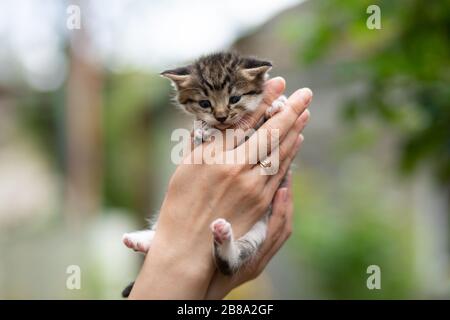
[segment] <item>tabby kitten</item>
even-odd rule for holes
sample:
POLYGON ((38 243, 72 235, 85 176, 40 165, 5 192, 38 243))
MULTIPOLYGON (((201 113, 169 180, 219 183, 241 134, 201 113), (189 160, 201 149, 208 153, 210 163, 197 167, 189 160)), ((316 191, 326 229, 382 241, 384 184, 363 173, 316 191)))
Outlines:
MULTIPOLYGON (((272 66, 270 62, 242 56, 235 53, 224 52, 204 56, 188 66, 162 72, 161 75, 171 80, 176 92, 176 101, 181 109, 190 114, 194 115, 196 119, 201 121, 203 127, 194 131, 194 143, 198 144, 209 139, 210 135, 209 129, 214 128, 222 130, 239 123, 247 113, 251 113, 258 107, 262 100, 264 83, 272 66)), ((223 219, 218 219, 211 223, 211 229, 214 239, 213 252, 216 264, 219 270, 226 275, 232 275, 246 262, 257 253, 258 249, 266 237, 267 223, 272 208, 269 208, 267 214, 253 226, 251 231, 235 241, 230 223, 223 219)), ((149 249, 156 230, 156 223, 148 230, 124 234, 123 241, 126 246, 139 252, 146 253, 149 249)), ((281 95, 266 112, 266 119, 282 109, 287 98, 281 95)), ((124 290, 123 295, 127 297, 133 285, 124 290)))

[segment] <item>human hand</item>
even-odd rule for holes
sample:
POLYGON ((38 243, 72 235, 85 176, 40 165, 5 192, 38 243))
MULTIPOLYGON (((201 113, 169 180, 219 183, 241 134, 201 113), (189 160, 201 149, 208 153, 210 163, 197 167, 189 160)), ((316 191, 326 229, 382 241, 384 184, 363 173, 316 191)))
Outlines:
MULTIPOLYGON (((264 214, 302 141, 299 135, 309 118, 309 113, 305 111, 312 97, 310 89, 303 89, 295 92, 289 99, 286 108, 269 120, 244 143, 231 150, 220 150, 211 155, 215 159, 223 159, 224 153, 233 152, 245 159, 245 163, 208 165, 204 161, 196 165, 185 163, 178 166, 170 181, 167 193, 162 206, 156 234, 146 258, 144 265, 129 298, 188 298, 195 299, 204 297, 215 268, 211 255, 211 237, 209 229, 210 222, 221 216, 234 224, 236 236, 243 235, 264 214), (249 161, 252 156, 260 161, 258 151, 263 143, 255 138, 270 134, 270 129, 279 129, 280 144, 263 139, 269 151, 279 148, 280 169, 273 176, 261 175, 259 165, 249 161)), ((284 81, 279 78, 267 83, 264 102, 269 104, 284 91, 284 81)))
POLYGON ((206 294, 206 299, 223 299, 230 291, 246 282, 250 281, 258 277, 266 267, 268 263, 278 251, 290 236, 292 232, 293 208, 292 185, 292 178, 291 173, 289 173, 286 187, 278 188, 272 203, 272 214, 269 220, 267 234, 266 238, 258 252, 257 256, 247 264, 237 273, 230 277, 223 274, 216 270, 206 294))

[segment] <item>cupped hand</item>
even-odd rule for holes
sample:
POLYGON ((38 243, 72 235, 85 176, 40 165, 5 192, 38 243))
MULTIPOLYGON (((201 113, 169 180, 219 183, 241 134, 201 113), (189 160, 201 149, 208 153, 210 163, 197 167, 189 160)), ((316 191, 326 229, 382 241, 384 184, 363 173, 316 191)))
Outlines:
MULTIPOLYGON (((205 161, 205 153, 196 153, 197 148, 190 154, 186 155, 184 162, 178 166, 171 178, 161 210, 156 234, 145 260, 144 265, 136 281, 129 298, 168 298, 199 299, 204 297, 215 269, 211 253, 212 240, 209 228, 210 223, 220 217, 231 221, 237 237, 243 235, 267 210, 302 141, 300 134, 309 119, 309 113, 305 111, 313 95, 309 89, 300 89, 288 98, 287 107, 270 119, 244 143, 231 149, 215 148, 216 140, 207 144, 213 152, 208 153, 208 162, 205 161), (278 154, 279 166, 278 173, 271 175, 263 175, 257 161, 263 160, 259 151, 263 146, 273 154, 278 154), (223 163, 223 159, 233 156, 246 161, 231 163, 223 163), (278 131, 279 141, 273 141, 273 130, 278 131)), ((284 80, 277 78, 267 83, 262 108, 266 107, 284 91, 284 80)))
POLYGON ((292 183, 292 178, 291 173, 289 173, 286 186, 278 189, 273 200, 272 214, 269 220, 267 234, 265 241, 261 246, 256 257, 243 266, 241 270, 231 277, 222 274, 216 270, 206 294, 206 299, 223 299, 230 291, 246 282, 253 280, 259 276, 273 257, 278 251, 290 236, 292 232, 293 208, 292 183))

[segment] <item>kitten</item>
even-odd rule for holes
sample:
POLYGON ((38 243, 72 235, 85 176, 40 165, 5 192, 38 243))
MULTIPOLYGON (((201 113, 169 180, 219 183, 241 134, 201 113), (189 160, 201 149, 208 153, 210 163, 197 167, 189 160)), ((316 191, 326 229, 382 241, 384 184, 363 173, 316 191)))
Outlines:
MULTIPOLYGON (((202 124, 202 128, 195 130, 193 139, 196 145, 210 138, 210 129, 214 127, 222 130, 239 123, 247 113, 254 112, 261 102, 263 97, 263 85, 272 66, 270 62, 250 57, 244 57, 234 53, 225 52, 213 54, 202 57, 189 66, 183 67, 162 72, 161 75, 171 80, 176 92, 176 101, 182 110, 195 116, 202 124)), ((213 252, 216 265, 221 272, 227 275, 233 275, 245 263, 254 257, 266 236, 268 216, 272 213, 269 207, 267 214, 253 226, 251 230, 239 239, 235 240, 230 223, 223 219, 218 219, 212 222, 211 229, 214 239, 213 252)), ((151 230, 147 230, 124 234, 123 241, 126 246, 139 252, 146 253, 149 249, 156 230, 156 223, 151 230)), ((281 95, 266 112, 266 119, 282 109, 287 99, 281 95)), ((123 295, 128 296, 132 288, 132 284, 124 290, 123 295)))

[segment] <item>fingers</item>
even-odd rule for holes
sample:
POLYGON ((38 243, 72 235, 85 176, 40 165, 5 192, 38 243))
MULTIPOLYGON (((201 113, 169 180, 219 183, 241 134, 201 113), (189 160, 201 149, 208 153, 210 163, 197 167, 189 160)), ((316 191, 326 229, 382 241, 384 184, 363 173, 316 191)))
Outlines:
POLYGON ((296 140, 295 147, 291 151, 288 157, 282 161, 279 168, 277 173, 273 175, 269 176, 267 183, 266 183, 264 192, 266 192, 269 194, 273 194, 279 186, 283 178, 286 174, 289 169, 290 165, 292 161, 295 157, 299 150, 304 140, 303 135, 299 135, 296 140))
POLYGON ((261 250, 261 257, 259 265, 260 270, 264 269, 267 264, 278 251, 289 237, 292 231, 293 204, 292 187, 292 178, 290 173, 288 176, 287 188, 281 188, 278 190, 274 199, 272 215, 269 221, 268 231, 266 243, 268 244, 261 250), (277 196, 280 192, 284 194, 284 191, 286 197, 284 200, 277 196), (278 218, 281 214, 284 218, 278 218), (283 200, 283 204, 279 203, 283 200))
POLYGON ((285 89, 285 80, 281 77, 276 77, 274 78, 269 80, 265 83, 264 88, 263 104, 264 106, 263 115, 264 113, 266 108, 272 105, 273 101, 277 99, 280 95, 282 95, 285 89))
POLYGON ((286 222, 287 200, 288 195, 288 191, 286 187, 278 189, 276 193, 273 201, 272 210, 272 214, 269 221, 269 232, 272 232, 271 237, 276 236, 280 233, 286 222))
POLYGON ((247 155, 246 163, 251 164, 255 164, 267 155, 266 149, 268 151, 274 150, 285 137, 298 118, 305 110, 309 104, 312 98, 312 91, 306 87, 297 91, 289 97, 285 108, 263 124, 246 142, 238 147, 238 152, 243 152, 247 155))
MULTIPOLYGON (((293 190, 292 181, 292 173, 293 172, 289 171, 287 177, 288 196, 287 213, 287 222, 288 226, 292 226, 293 220, 294 203, 293 202, 293 195, 292 188, 293 190)), ((293 230, 288 230, 291 231, 293 230)))
POLYGON ((234 136, 233 139, 233 144, 228 143, 226 147, 228 149, 233 149, 243 141, 245 137, 248 130, 256 127, 259 122, 264 115, 266 110, 272 103, 275 100, 281 95, 282 95, 285 89, 285 80, 281 77, 276 77, 269 80, 264 84, 264 89, 262 102, 258 108, 253 112, 246 115, 243 118, 237 125, 232 127, 234 136))
POLYGON ((258 258, 254 260, 251 264, 246 265, 244 269, 239 273, 240 277, 235 278, 239 284, 257 277, 264 269, 268 263, 290 236, 292 228, 293 203, 291 174, 289 172, 287 179, 286 187, 279 188, 274 196, 272 204, 272 213, 269 219, 266 239, 261 246, 258 258))
POLYGON ((261 254, 264 255, 268 252, 275 242, 275 241, 280 235, 283 229, 286 222, 287 200, 288 195, 288 191, 286 187, 277 190, 274 197, 272 205, 272 214, 269 219, 266 240, 261 248, 261 254))
POLYGON ((284 235, 285 239, 283 242, 287 240, 290 236, 292 232, 293 220, 293 203, 292 182, 292 174, 290 171, 287 176, 287 194, 286 215, 286 222, 284 230, 284 235))
POLYGON ((234 128, 237 129, 242 129, 246 130, 255 127, 265 112, 268 107, 271 106, 272 102, 282 95, 285 89, 285 80, 281 77, 276 77, 267 81, 264 85, 264 89, 262 102, 258 109, 253 112, 246 117, 246 121, 234 128))
POLYGON ((255 165, 255 170, 258 170, 256 174, 261 174, 260 170, 264 170, 264 174, 268 177, 276 173, 282 161, 284 161, 291 154, 293 149, 297 141, 299 135, 303 130, 306 126, 310 118, 310 114, 309 110, 305 110, 299 118, 295 121, 293 128, 289 131, 279 147, 274 149, 266 160, 270 163, 270 167, 262 169, 259 165, 255 165))
POLYGON ((298 137, 305 128, 310 119, 310 114, 309 110, 305 110, 296 121, 293 126, 293 130, 290 130, 285 139, 281 143, 279 147, 279 153, 280 157, 279 160, 280 162, 286 159, 290 155, 291 155, 297 141, 298 137))

